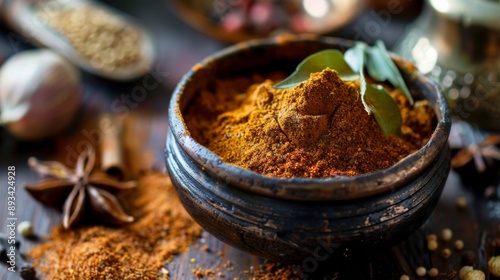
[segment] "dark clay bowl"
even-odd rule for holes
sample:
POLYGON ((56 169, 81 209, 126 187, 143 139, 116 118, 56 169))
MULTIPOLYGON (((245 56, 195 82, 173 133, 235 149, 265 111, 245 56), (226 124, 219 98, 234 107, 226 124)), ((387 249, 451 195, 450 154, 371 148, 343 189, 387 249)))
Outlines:
POLYGON ((438 86, 428 78, 412 70, 411 66, 399 58, 393 58, 402 71, 410 90, 416 99, 427 99, 433 104, 439 122, 429 142, 422 148, 388 169, 355 177, 337 177, 317 179, 303 178, 284 179, 267 177, 223 162, 220 158, 191 137, 183 120, 183 110, 199 91, 210 86, 215 79, 271 70, 280 70, 291 73, 299 62, 307 56, 320 50, 329 48, 347 49, 353 42, 334 38, 311 36, 288 36, 272 39, 251 41, 228 48, 204 60, 185 75, 173 94, 169 109, 169 131, 167 137, 165 158, 168 171, 184 206, 194 219, 206 230, 229 245, 265 258, 285 262, 302 262, 311 258, 318 260, 341 252, 380 248, 392 245, 402 240, 421 226, 429 216, 437 202, 448 175, 450 167, 450 153, 447 142, 451 124, 449 110, 442 92, 438 86))

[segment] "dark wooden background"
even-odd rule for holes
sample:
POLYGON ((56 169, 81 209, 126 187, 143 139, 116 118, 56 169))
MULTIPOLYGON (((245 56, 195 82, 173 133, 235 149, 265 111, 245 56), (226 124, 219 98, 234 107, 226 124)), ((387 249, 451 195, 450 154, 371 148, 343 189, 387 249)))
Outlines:
MULTIPOLYGON (((490 185, 497 186, 496 179, 488 183, 479 176, 473 179, 475 185, 465 186, 456 172, 452 171, 439 203, 431 218, 421 229, 398 246, 370 255, 338 260, 328 260, 328 268, 309 279, 324 279, 323 271, 330 279, 399 279, 400 275, 407 274, 417 280, 414 270, 419 266, 436 267, 442 272, 440 279, 447 279, 448 272, 460 269, 460 253, 453 250, 450 259, 442 259, 438 253, 429 253, 425 248, 425 234, 438 233, 446 226, 454 231, 454 240, 459 238, 465 242, 465 250, 471 250, 476 256, 475 267, 486 271, 486 260, 495 251, 486 244, 498 236, 498 228, 500 216, 500 204, 496 199, 486 198, 483 193, 485 188, 490 185), (460 211, 455 205, 455 199, 460 196, 468 198, 468 208, 460 211)), ((147 98, 127 113, 129 142, 127 146, 139 156, 128 161, 136 170, 142 168, 153 168, 164 170, 163 152, 165 137, 168 128, 167 119, 167 104, 171 92, 184 73, 195 63, 227 45, 194 30, 175 15, 165 0, 131 1, 108 0, 107 3, 135 17, 149 28, 155 39, 159 52, 159 59, 156 66, 166 78, 159 86, 148 92, 147 98)), ((37 178, 27 165, 27 158, 32 155, 42 159, 54 159, 69 164, 71 151, 78 151, 81 141, 92 141, 87 135, 96 128, 97 116, 103 112, 112 112, 111 104, 123 95, 130 94, 133 87, 143 84, 141 80, 124 83, 114 83, 84 73, 84 103, 80 115, 70 128, 60 135, 47 141, 32 143, 18 142, 0 128, 0 201, 0 225, 0 232, 6 233, 7 215, 7 166, 16 166, 17 198, 17 222, 27 220, 32 222, 37 234, 46 234, 60 222, 59 214, 43 207, 31 199, 22 187, 25 183, 36 182, 37 178)), ((208 244, 212 252, 204 252, 193 247, 173 260, 167 267, 172 277, 178 279, 194 279, 191 269, 199 267, 223 272, 226 279, 246 279, 251 278, 246 272, 260 264, 262 260, 225 245, 205 232, 198 244, 208 244), (227 260, 231 261, 233 265, 227 266, 227 260), (196 259, 195 263, 191 262, 192 257, 196 259)), ((371 40, 383 39, 390 48, 402 37, 406 27, 420 11, 412 10, 390 20, 387 27, 371 40)), ((0 25, 0 61, 18 51, 31 48, 30 44, 13 45, 9 38, 10 30, 4 25, 0 25)), ((367 23, 374 20, 373 13, 367 10, 349 24, 331 35, 354 39, 356 27, 365 27, 367 23)), ((0 265, 0 279, 19 279, 17 275, 8 272, 5 266, 0 265)), ((25 251, 35 243, 21 239, 24 243, 21 251, 25 251)), ((439 244, 447 247, 454 248, 449 244, 439 244)))

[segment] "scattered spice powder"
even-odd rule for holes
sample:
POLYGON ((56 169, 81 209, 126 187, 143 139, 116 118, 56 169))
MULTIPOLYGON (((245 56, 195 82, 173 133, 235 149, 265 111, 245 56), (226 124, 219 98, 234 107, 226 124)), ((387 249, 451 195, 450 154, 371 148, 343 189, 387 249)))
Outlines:
POLYGON ((184 112, 184 118, 191 136, 219 156, 224 161, 268 176, 283 177, 327 177, 340 175, 354 176, 387 168, 421 147, 427 142, 435 127, 435 113, 427 101, 418 101, 413 108, 397 90, 392 92, 401 110, 403 121, 403 137, 394 136, 386 137, 372 115, 368 115, 361 102, 356 84, 342 81, 335 70, 326 69, 321 72, 311 74, 310 79, 293 88, 285 89, 274 89, 272 77, 266 79, 258 74, 251 77, 215 81, 213 88, 201 91, 184 112))
POLYGON ((261 265, 260 269, 254 270, 252 274, 252 279, 259 280, 295 280, 304 279, 304 273, 303 269, 299 266, 291 265, 284 265, 274 262, 268 261, 261 265))
POLYGON ((43 275, 47 279, 168 279, 168 274, 160 272, 170 258, 188 248, 191 243, 201 235, 202 230, 190 217, 182 206, 168 177, 159 173, 152 173, 145 174, 139 181, 139 186, 136 193, 130 195, 130 211, 135 210, 134 216, 138 217, 134 223, 121 228, 112 228, 100 226, 93 226, 81 227, 71 230, 66 230, 61 227, 56 228, 49 237, 49 241, 32 249, 29 254, 39 275, 43 275))

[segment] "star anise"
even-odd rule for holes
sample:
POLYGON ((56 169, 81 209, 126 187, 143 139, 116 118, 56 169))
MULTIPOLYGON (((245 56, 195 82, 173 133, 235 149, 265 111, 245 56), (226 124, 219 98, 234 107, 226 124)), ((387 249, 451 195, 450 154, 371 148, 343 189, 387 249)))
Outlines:
POLYGON ((62 221, 64 228, 69 228, 77 224, 85 219, 115 225, 122 225, 132 222, 134 218, 126 214, 114 194, 124 190, 128 190, 137 187, 136 182, 132 181, 124 182, 119 182, 115 178, 103 173, 91 173, 95 162, 95 156, 94 149, 89 145, 80 155, 77 161, 75 169, 71 169, 56 161, 40 161, 32 157, 28 161, 29 164, 39 175, 51 178, 36 185, 26 185, 25 188, 34 198, 47 205, 62 210, 63 216, 62 221))
POLYGON ((496 134, 489 134, 482 142, 475 144, 471 144, 459 150, 454 156, 451 161, 451 165, 454 169, 465 165, 473 159, 475 165, 478 172, 485 172, 487 164, 491 164, 492 160, 500 160, 500 149, 496 145, 500 144, 500 135, 496 134))

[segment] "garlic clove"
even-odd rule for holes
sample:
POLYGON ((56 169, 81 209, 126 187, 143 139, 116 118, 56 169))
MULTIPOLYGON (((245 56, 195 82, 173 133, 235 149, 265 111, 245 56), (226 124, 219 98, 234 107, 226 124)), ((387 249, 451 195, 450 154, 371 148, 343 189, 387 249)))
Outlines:
POLYGON ((50 136, 60 131, 70 124, 76 114, 81 103, 81 88, 80 76, 77 68, 57 53, 47 49, 39 49, 16 54, 7 61, 0 70, 0 122, 17 138, 25 140, 39 140, 50 136))

